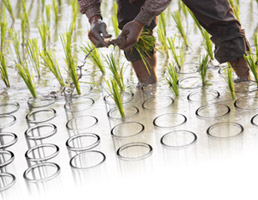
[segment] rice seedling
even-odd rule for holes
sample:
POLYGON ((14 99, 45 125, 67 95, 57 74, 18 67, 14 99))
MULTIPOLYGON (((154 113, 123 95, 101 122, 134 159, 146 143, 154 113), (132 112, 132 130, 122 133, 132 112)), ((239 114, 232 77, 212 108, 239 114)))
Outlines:
POLYGON ((12 6, 10 2, 10 0, 2 0, 2 2, 3 2, 11 17, 14 23, 15 19, 13 12, 12 6))
POLYGON ((5 36, 8 28, 7 26, 7 22, 2 22, 0 23, 1 33, 1 47, 0 45, 1 49, 0 48, 1 52, 3 52, 5 40, 5 36))
POLYGON ((166 53, 167 57, 169 56, 168 52, 168 48, 166 40, 166 23, 165 16, 164 12, 159 16, 158 31, 158 36, 160 43, 162 47, 162 50, 166 53))
POLYGON ((229 0, 229 2, 237 19, 240 23, 240 11, 239 6, 239 2, 238 0, 235 4, 234 0, 229 0))
POLYGON ((257 62, 257 58, 255 54, 255 56, 251 53, 247 54, 249 55, 244 55, 244 58, 248 64, 254 77, 257 84, 258 86, 258 77, 257 62))
POLYGON ((54 14, 55 23, 59 22, 58 21, 58 6, 56 0, 52 0, 52 3, 54 14))
POLYGON ((9 29, 9 34, 12 40, 12 41, 14 48, 15 53, 19 64, 23 63, 22 62, 22 59, 20 53, 20 34, 16 33, 14 33, 12 29, 9 29))
POLYGON ((125 87, 123 77, 123 69, 124 71, 123 67, 119 67, 116 62, 113 54, 111 54, 106 57, 106 61, 111 72, 114 80, 116 81, 119 87, 121 92, 125 91, 125 87))
POLYGON ((50 25, 51 21, 51 5, 46 5, 45 8, 45 16, 47 24, 50 25))
POLYGON ((124 107, 123 107, 121 94, 119 90, 119 86, 116 80, 115 79, 111 79, 109 83, 106 79, 105 81, 108 87, 110 94, 114 101, 117 107, 122 118, 126 117, 125 116, 124 107))
POLYGON ((188 39, 187 38, 184 27, 183 27, 180 14, 179 10, 177 11, 173 14, 172 13, 172 17, 176 24, 177 29, 183 39, 184 43, 186 47, 189 47, 188 39))
POLYGON ((25 19, 23 19, 28 26, 29 28, 29 19, 27 10, 26 5, 26 0, 22 0, 23 15, 23 18, 25 19))
POLYGON ((0 52, 0 70, 1 78, 6 86, 6 87, 10 87, 9 77, 8 76, 7 67, 4 55, 0 52))
POLYGON ((235 91, 233 77, 233 70, 231 65, 229 64, 231 63, 228 63, 228 67, 224 68, 224 71, 228 85, 229 88, 231 93, 232 98, 235 99, 235 91))
POLYGON ((118 27, 117 12, 118 6, 116 2, 116 1, 113 0, 113 10, 111 18, 112 19, 112 23, 116 38, 117 37, 118 37, 120 31, 118 27))
POLYGON ((258 55, 258 43, 257 36, 257 32, 255 32, 254 35, 254 43, 255 49, 256 61, 257 63, 258 55))
POLYGON ((36 72, 37 72, 38 78, 42 77, 41 76, 40 72, 39 55, 38 43, 37 39, 29 39, 28 41, 27 39, 26 45, 26 49, 29 56, 32 61, 33 61, 34 65, 33 65, 36 72))
POLYGON ((61 38, 62 43, 65 55, 65 59, 68 70, 69 75, 71 78, 73 82, 73 84, 76 90, 78 95, 82 94, 81 93, 79 82, 79 79, 77 73, 77 66, 76 66, 74 57, 72 55, 71 44, 72 36, 71 32, 66 32, 61 38))
POLYGON ((168 74, 166 78, 167 81, 169 85, 173 90, 176 96, 179 96, 178 82, 178 76, 175 68, 174 63, 173 64, 169 64, 168 70, 167 73, 168 74))
POLYGON ((18 71, 18 73, 24 81, 32 96, 35 98, 37 97, 36 87, 33 75, 31 71, 29 69, 27 65, 27 63, 23 63, 25 64, 16 64, 16 67, 18 71))
POLYGON ((90 54, 89 58, 96 67, 101 71, 104 76, 105 72, 105 67, 98 50, 93 44, 90 43, 86 46, 81 47, 81 49, 86 55, 90 53, 90 54))
POLYGON ((74 0, 70 3, 72 3, 72 22, 70 28, 72 30, 74 30, 76 26, 76 24, 78 13, 78 5, 77 0, 74 0))
POLYGON ((169 49, 171 50, 172 54, 172 56, 176 64, 180 71, 180 69, 181 69, 184 62, 184 52, 181 48, 180 51, 180 56, 177 55, 175 44, 175 38, 169 37, 167 38, 169 49))
POLYGON ((203 30, 203 35, 202 33, 204 40, 205 48, 211 60, 215 59, 214 58, 212 47, 212 44, 213 46, 211 39, 210 41, 210 36, 208 32, 205 30, 203 30))
POLYGON ((205 48, 207 52, 210 57, 211 60, 215 59, 214 58, 214 56, 212 48, 213 45, 211 39, 210 41, 210 36, 208 32, 202 28, 199 22, 192 12, 189 10, 188 10, 194 21, 196 25, 200 31, 202 35, 204 42, 205 48))
POLYGON ((29 33, 28 28, 29 30, 29 26, 27 22, 25 14, 22 14, 22 12, 20 17, 21 19, 21 28, 22 42, 22 46, 24 47, 26 39, 27 36, 28 38, 28 35, 25 35, 29 33))
POLYGON ((151 52, 154 50, 155 46, 155 37, 150 34, 149 31, 145 30, 143 30, 140 37, 138 41, 134 47, 139 54, 145 66, 148 73, 150 74, 150 72, 149 68, 151 68, 151 66, 149 62, 149 58, 151 58, 150 53, 151 52))
POLYGON ((47 46, 48 42, 50 39, 50 32, 49 34, 50 30, 49 27, 44 21, 39 27, 38 25, 38 30, 40 34, 42 45, 44 51, 48 50, 47 49, 47 46))
POLYGON ((58 5, 61 6, 62 4, 62 0, 58 0, 58 5))
POLYGON ((42 11, 41 9, 43 15, 44 12, 45 6, 45 0, 41 0, 41 7, 42 11))
POLYGON ((202 57, 200 61, 200 75, 201 73, 202 84, 205 85, 207 84, 206 77, 208 65, 209 57, 207 54, 206 56, 202 57))
POLYGON ((65 82, 62 75, 57 59, 54 52, 50 51, 44 51, 40 53, 40 57, 43 59, 44 63, 44 64, 53 74, 57 79, 61 86, 63 87, 65 86, 65 82))
POLYGON ((184 1, 178 1, 178 2, 179 5, 178 5, 180 12, 181 10, 184 15, 186 19, 188 15, 186 14, 188 14, 186 5, 182 2, 184 1))

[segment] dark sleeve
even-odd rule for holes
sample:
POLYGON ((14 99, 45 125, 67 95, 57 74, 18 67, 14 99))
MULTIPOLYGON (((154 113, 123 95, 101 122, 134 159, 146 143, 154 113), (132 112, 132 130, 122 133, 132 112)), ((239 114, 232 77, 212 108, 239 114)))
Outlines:
POLYGON ((100 8, 101 0, 78 0, 78 2, 80 6, 80 11, 82 14, 86 14, 89 20, 94 16, 98 15, 99 16, 101 17, 101 12, 100 8))
POLYGON ((145 25, 149 26, 154 18, 162 13, 169 5, 171 1, 172 0, 146 0, 139 13, 136 17, 135 20, 145 25))

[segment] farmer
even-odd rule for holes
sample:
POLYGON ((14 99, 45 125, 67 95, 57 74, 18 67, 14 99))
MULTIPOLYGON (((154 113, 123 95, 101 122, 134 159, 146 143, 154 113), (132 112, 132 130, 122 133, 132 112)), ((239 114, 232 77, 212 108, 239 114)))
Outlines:
MULTIPOLYGON (((234 82, 238 82, 250 80, 249 68, 243 56, 249 49, 249 44, 245 36, 245 32, 241 28, 241 24, 235 17, 228 1, 229 0, 183 0, 183 1, 195 15, 199 22, 211 35, 211 39, 215 45, 215 58, 221 63, 230 62, 238 77, 234 82)), ((150 76, 147 71, 144 64, 136 50, 133 48, 139 38, 144 27, 152 31, 157 24, 157 16, 163 12, 169 5, 172 0, 117 0, 118 6, 118 19, 119 27, 122 31, 118 38, 119 39, 125 38, 123 43, 118 46, 124 50, 126 58, 131 62, 140 83, 148 84, 157 82, 156 67, 157 63, 157 59, 155 51, 150 52, 149 62, 152 66, 150 76)), ((98 47, 107 47, 108 43, 104 39, 112 36, 106 32, 106 25, 102 20, 100 8, 101 0, 78 0, 82 14, 86 14, 91 25, 91 28, 88 35, 91 41, 98 47)))

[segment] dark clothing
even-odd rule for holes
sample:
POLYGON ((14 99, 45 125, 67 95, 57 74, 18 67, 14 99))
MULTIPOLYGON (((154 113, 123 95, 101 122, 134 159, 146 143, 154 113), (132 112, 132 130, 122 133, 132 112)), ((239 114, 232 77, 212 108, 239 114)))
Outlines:
POLYGON ((211 39, 215 45, 215 57, 220 63, 233 61, 243 56, 249 49, 249 44, 245 36, 245 32, 241 29, 241 25, 234 15, 231 7, 228 0, 183 0, 183 1, 195 15, 199 22, 211 35, 211 39))
MULTIPOLYGON (((211 39, 215 45, 215 57, 220 63, 233 61, 243 56, 249 49, 249 44, 245 36, 245 32, 241 28, 241 24, 235 17, 228 1, 229 0, 181 0, 186 4, 196 17, 200 23, 211 35, 211 39)), ((160 14, 169 4, 170 0, 117 0, 118 4, 118 15, 119 27, 120 29, 128 22, 132 20, 136 20, 147 26, 152 30, 156 26, 155 20, 156 16, 160 14)), ((100 4, 101 0, 78 0, 81 5, 81 11, 86 12, 87 16, 93 16, 96 9, 100 4), (85 7, 82 7, 83 3, 85 7)), ((133 50, 134 56, 126 56, 130 61, 134 61, 141 58, 139 56, 135 56, 138 53, 133 50)), ((99 10, 96 15, 100 14, 99 10)))

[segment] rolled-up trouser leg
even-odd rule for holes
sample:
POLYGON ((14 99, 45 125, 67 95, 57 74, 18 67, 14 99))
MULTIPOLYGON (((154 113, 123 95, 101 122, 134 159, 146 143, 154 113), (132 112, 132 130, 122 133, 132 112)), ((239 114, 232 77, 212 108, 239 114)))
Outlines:
POLYGON ((228 1, 229 0, 182 0, 193 13, 195 15, 199 22, 208 32, 212 36, 211 39, 215 45, 215 57, 220 63, 234 61, 243 56, 250 49, 249 44, 245 36, 245 33, 243 29, 241 29, 241 25, 235 17, 232 9, 228 1))

